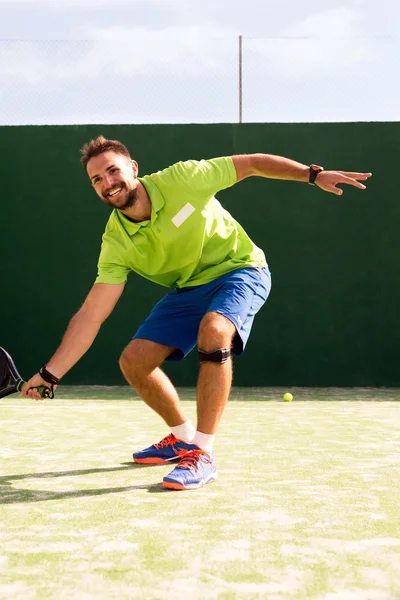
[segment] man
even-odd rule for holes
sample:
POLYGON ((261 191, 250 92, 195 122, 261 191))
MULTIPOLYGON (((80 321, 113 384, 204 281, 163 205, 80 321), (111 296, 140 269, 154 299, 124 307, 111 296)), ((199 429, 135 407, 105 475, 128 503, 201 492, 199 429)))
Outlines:
POLYGON ((369 178, 371 173, 348 173, 324 170, 316 165, 307 166, 283 157, 262 154, 240 155, 209 160, 180 162, 160 172, 139 179, 138 166, 122 143, 101 136, 82 147, 81 161, 98 196, 114 209, 105 229, 98 266, 98 276, 82 307, 72 319, 57 351, 47 364, 26 383, 21 395, 40 400, 36 387, 48 384, 54 389, 60 380, 91 346, 103 322, 110 314, 122 293, 129 272, 134 271, 146 278, 172 289, 154 308, 122 353, 120 367, 126 379, 148 405, 164 419, 170 432, 162 441, 132 455, 136 463, 179 463, 163 480, 163 486, 173 489, 191 489, 200 487, 217 479, 213 450, 214 437, 229 394, 232 378, 232 354, 240 355, 245 347, 255 315, 267 299, 270 289, 270 273, 263 253, 251 240, 243 229, 217 201, 214 194, 251 176, 291 180, 315 184, 323 190, 341 195, 343 191, 336 184, 349 184, 365 190, 361 181, 369 178), (166 360, 181 360, 197 344, 200 364, 197 391, 197 428, 184 416, 175 387, 159 366, 166 360))

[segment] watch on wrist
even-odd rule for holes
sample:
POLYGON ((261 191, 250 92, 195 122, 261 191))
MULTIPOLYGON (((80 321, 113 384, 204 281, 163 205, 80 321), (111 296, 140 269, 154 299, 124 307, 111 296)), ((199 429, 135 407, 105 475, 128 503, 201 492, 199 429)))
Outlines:
POLYGON ((315 181, 319 173, 324 170, 323 167, 313 164, 310 165, 309 178, 309 184, 311 185, 315 185, 315 181))

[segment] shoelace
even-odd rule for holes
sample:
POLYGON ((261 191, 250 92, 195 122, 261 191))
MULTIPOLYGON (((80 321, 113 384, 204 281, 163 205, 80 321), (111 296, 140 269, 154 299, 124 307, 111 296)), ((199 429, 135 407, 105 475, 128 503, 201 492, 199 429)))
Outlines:
POLYGON ((198 467, 198 463, 199 459, 202 463, 207 464, 211 463, 211 458, 209 454, 204 451, 199 449, 200 450, 182 451, 177 454, 180 459, 181 459, 178 465, 179 468, 183 468, 190 469, 196 471, 198 467))
POLYGON ((177 438, 171 433, 158 443, 154 445, 157 450, 164 447, 171 445, 173 445, 176 441, 177 438))

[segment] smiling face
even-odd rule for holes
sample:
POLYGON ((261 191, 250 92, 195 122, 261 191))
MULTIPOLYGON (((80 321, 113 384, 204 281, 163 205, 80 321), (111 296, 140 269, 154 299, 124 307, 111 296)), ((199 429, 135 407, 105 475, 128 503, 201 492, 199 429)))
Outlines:
POLYGON ((125 155, 109 150, 91 158, 87 164, 87 173, 96 192, 101 199, 107 204, 112 207, 123 211, 133 206, 137 202, 138 192, 137 187, 139 183, 137 179, 138 170, 138 166, 136 162, 131 160, 125 155))

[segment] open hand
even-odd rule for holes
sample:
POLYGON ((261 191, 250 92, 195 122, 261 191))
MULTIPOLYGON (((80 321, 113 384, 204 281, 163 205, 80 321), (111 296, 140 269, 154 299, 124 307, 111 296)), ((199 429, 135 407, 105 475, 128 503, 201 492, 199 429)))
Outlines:
POLYGON ((372 175, 372 173, 360 173, 336 171, 321 171, 318 175, 315 181, 315 185, 321 188, 322 190, 333 193, 337 195, 342 195, 343 190, 337 187, 338 184, 348 184, 361 189, 366 189, 366 186, 359 182, 369 179, 372 175))

